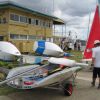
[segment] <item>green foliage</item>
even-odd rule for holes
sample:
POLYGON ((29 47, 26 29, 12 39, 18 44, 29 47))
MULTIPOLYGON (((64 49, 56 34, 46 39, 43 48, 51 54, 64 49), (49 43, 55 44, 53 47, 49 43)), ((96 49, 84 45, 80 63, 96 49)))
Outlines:
POLYGON ((6 79, 5 78, 5 74, 1 72, 0 73, 0 80, 6 79))
POLYGON ((4 67, 8 69, 11 69, 17 66, 18 66, 18 62, 8 62, 0 61, 0 67, 4 67))
POLYGON ((0 67, 6 66, 8 64, 6 62, 0 61, 0 67))
POLYGON ((78 62, 80 62, 83 57, 82 54, 82 52, 80 51, 70 50, 72 51, 67 51, 65 52, 70 53, 75 56, 69 57, 69 59, 76 60, 78 62))
POLYGON ((14 92, 18 92, 22 90, 20 90, 9 87, 6 85, 5 86, 1 86, 0 89, 0 95, 6 95, 14 92))

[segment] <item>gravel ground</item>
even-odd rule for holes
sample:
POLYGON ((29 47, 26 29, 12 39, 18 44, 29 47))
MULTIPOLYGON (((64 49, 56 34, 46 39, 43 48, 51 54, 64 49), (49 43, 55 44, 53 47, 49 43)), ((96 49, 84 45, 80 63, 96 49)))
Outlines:
POLYGON ((0 100, 100 100, 100 90, 96 88, 98 87, 97 86, 95 87, 91 87, 91 79, 92 73, 90 72, 80 72, 78 75, 77 79, 76 80, 76 86, 74 88, 73 94, 69 97, 64 96, 62 92, 63 91, 60 91, 52 89, 40 88, 32 90, 24 90, 23 92, 13 93, 6 96, 0 96, 0 100))

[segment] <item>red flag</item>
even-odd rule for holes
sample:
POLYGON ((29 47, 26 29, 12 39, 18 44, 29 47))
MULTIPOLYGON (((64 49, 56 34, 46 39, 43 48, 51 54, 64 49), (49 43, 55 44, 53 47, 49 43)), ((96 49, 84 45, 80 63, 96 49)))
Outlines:
POLYGON ((99 15, 99 7, 97 6, 94 18, 91 29, 89 37, 87 43, 84 53, 84 59, 88 59, 92 58, 92 51, 89 52, 88 49, 92 49, 94 45, 94 41, 96 40, 100 40, 100 28, 99 15))

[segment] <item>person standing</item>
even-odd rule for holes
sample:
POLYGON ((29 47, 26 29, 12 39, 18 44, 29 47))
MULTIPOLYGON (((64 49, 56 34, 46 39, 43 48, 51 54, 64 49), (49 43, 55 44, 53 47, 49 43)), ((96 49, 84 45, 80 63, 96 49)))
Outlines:
POLYGON ((94 42, 94 46, 95 46, 92 50, 92 59, 93 71, 92 84, 92 86, 95 86, 95 84, 97 76, 98 76, 99 80, 98 89, 100 89, 100 41, 99 40, 95 40, 94 42))
POLYGON ((75 42, 74 45, 74 50, 77 50, 77 42, 75 42))
POLYGON ((79 40, 77 45, 78 47, 78 51, 82 50, 81 49, 81 42, 79 40))
POLYGON ((67 38, 63 38, 61 41, 60 45, 61 49, 63 49, 64 51, 65 43, 65 39, 67 38))

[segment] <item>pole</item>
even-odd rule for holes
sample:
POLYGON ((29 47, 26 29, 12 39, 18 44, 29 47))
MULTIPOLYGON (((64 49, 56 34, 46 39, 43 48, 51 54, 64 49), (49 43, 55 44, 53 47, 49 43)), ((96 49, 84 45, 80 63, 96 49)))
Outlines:
POLYGON ((65 38, 66 36, 66 22, 65 24, 65 38))
POLYGON ((55 42, 55 25, 54 23, 53 35, 53 42, 55 42))
POLYGON ((62 26, 62 38, 63 36, 63 24, 62 26))
POLYGON ((90 17, 91 17, 91 13, 90 12, 89 17, 88 28, 87 35, 87 41, 88 39, 88 38, 90 30, 90 22, 91 18, 90 17))

